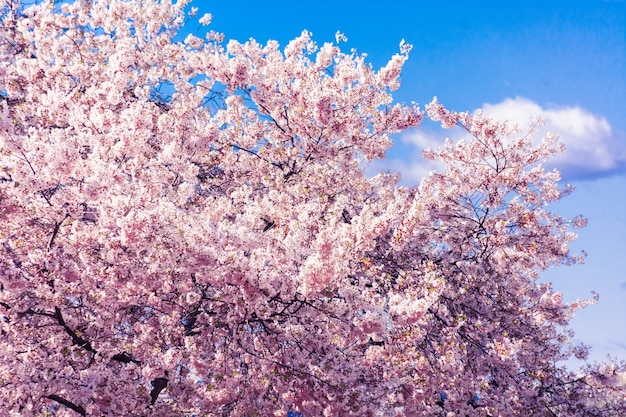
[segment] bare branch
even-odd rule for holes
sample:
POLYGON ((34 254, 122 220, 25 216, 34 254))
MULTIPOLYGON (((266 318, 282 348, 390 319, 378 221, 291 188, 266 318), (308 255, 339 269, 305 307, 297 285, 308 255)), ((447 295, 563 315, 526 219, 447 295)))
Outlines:
POLYGON ((82 406, 75 404, 68 400, 55 394, 52 394, 45 397, 69 408, 82 416, 86 416, 86 411, 82 406))

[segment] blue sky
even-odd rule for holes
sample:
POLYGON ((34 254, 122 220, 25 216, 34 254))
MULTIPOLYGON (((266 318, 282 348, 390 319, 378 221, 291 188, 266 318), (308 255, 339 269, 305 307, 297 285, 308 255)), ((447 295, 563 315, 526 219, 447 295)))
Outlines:
MULTIPOLYGON (((589 218, 589 226, 581 231, 573 249, 588 251, 586 265, 560 268, 545 272, 544 279, 553 281, 556 289, 563 292, 566 299, 587 298, 593 289, 600 293, 600 302, 577 314, 573 322, 576 339, 592 346, 591 359, 603 359, 607 354, 626 360, 626 3, 622 0, 590 0, 502 2, 498 1, 394 1, 376 2, 319 0, 314 2, 241 0, 237 2, 197 1, 191 4, 200 8, 199 16, 206 12, 213 13, 213 22, 208 28, 225 33, 226 39, 244 41, 252 37, 263 43, 272 38, 284 45, 307 28, 319 44, 333 40, 338 29, 349 38, 344 48, 356 48, 359 53, 367 53, 374 68, 382 66, 397 50, 402 38, 415 46, 402 76, 402 87, 393 96, 399 101, 415 101, 424 106, 435 96, 447 107, 459 111, 483 109, 487 113, 525 123, 535 116, 544 116, 548 129, 560 132, 568 150, 555 164, 578 190, 553 208, 558 213, 569 216, 584 214, 589 218)), ((402 171, 404 184, 416 184, 424 173, 433 168, 420 158, 421 147, 436 145, 445 135, 430 125, 399 137, 387 160, 377 166, 402 171)))

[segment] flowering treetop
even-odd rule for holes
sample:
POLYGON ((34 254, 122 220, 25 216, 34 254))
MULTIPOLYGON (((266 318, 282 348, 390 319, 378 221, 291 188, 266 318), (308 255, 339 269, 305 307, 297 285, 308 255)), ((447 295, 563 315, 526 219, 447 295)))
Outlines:
POLYGON ((567 249, 583 219, 562 219, 546 207, 571 191, 558 187, 558 172, 545 172, 539 163, 559 150, 554 137, 532 146, 532 132, 484 116, 452 113, 435 100, 425 108, 429 117, 446 127, 459 126, 467 131, 467 139, 424 154, 446 163, 446 170, 425 178, 417 188, 398 187, 395 173, 365 177, 364 162, 385 156, 391 135, 419 125, 424 115, 416 105, 393 104, 390 93, 399 86, 399 74, 411 48, 407 43, 381 70, 374 70, 360 55, 343 53, 337 44, 316 45, 306 31, 283 49, 275 42, 223 42, 221 33, 175 41, 185 21, 194 18, 195 10, 185 14, 186 2, 92 1, 55 5, 51 1, 24 9, 16 2, 4 2, 0 30, 0 401, 10 415, 285 416, 290 409, 314 416, 437 415, 623 415, 626 407, 617 376, 622 367, 607 362, 573 374, 556 362, 586 355, 585 347, 569 345, 568 319, 589 301, 565 303, 550 285, 535 282, 539 270, 580 260, 567 249))

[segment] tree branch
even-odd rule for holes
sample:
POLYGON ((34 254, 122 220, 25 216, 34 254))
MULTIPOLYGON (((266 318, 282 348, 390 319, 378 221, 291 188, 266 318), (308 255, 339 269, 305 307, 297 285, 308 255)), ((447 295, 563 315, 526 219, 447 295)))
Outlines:
POLYGON ((70 215, 66 215, 64 219, 59 222, 55 222, 55 226, 52 234, 48 244, 47 250, 50 251, 54 243, 54 241, 59 231, 62 224, 69 216, 70 215))
POLYGON ((151 401, 151 405, 154 405, 161 391, 166 388, 169 379, 160 377, 151 381, 152 389, 150 393, 151 401))
POLYGON ((138 360, 133 358, 132 355, 127 352, 122 352, 124 353, 119 353, 112 356, 111 359, 112 360, 122 363, 127 364, 132 362, 133 363, 138 364, 142 363, 138 360))
POLYGON ((88 351, 92 353, 97 353, 90 343, 90 342, 84 339, 77 335, 77 333, 67 326, 62 316, 61 311, 58 307, 55 307, 55 311, 54 316, 58 322, 64 329, 67 334, 71 337, 73 344, 83 348, 88 351))
POLYGON ((63 398, 55 394, 52 394, 45 397, 69 408, 82 416, 86 416, 86 411, 82 406, 78 405, 75 404, 70 401, 63 398))

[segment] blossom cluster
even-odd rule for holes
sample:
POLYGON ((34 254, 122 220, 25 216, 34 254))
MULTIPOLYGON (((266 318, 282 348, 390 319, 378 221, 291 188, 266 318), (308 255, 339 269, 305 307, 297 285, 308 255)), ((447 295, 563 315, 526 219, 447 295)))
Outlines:
MULTIPOLYGON (((386 154, 394 134, 419 125, 424 116, 417 105, 394 104, 391 97, 412 47, 403 41, 389 63, 377 71, 355 52, 344 53, 338 44, 347 38, 339 32, 335 42, 318 46, 306 30, 282 49, 277 42, 224 42, 221 34, 179 36, 186 20, 195 19, 197 8, 186 13, 187 1, 98 0, 59 4, 49 1, 22 9, 15 1, 4 5, 0 27, 0 403, 8 415, 285 416, 300 412, 307 416, 450 415, 625 415, 624 393, 612 376, 622 371, 621 365, 592 365, 580 376, 557 364, 572 356, 583 358, 587 348, 569 343, 568 320, 587 300, 569 304, 549 286, 536 281, 539 270, 580 261, 568 248, 584 218, 564 219, 547 209, 571 190, 558 185, 558 172, 545 172, 539 163, 559 151, 552 137, 536 146, 529 140, 532 130, 522 133, 505 122, 451 112, 434 100, 426 114, 446 127, 462 126, 469 137, 426 154, 443 162, 447 168, 424 179, 418 187, 402 188, 393 172, 367 178, 363 164, 386 154)), ((199 24, 208 25, 212 16, 204 14, 199 24)))

